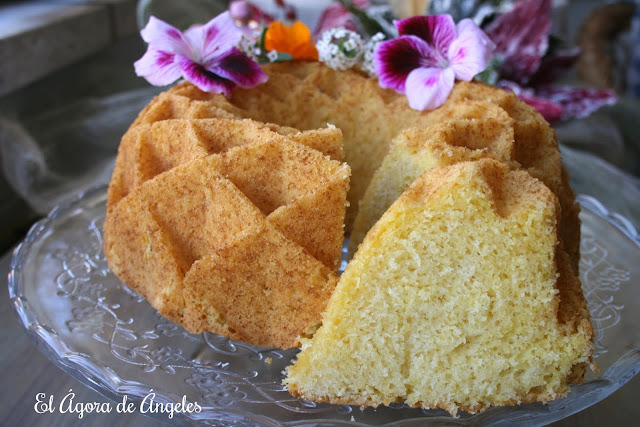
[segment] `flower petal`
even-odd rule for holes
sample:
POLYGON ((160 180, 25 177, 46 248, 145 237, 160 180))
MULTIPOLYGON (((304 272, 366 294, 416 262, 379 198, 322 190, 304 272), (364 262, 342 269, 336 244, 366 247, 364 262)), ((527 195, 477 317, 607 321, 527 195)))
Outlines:
POLYGON ((581 47, 573 47, 571 48, 554 51, 550 54, 545 55, 542 59, 539 67, 530 78, 528 85, 533 87, 552 83, 565 74, 574 66, 582 51, 581 47))
POLYGON ((141 30, 140 34, 144 41, 157 50, 175 54, 190 56, 191 52, 186 40, 182 33, 174 27, 161 20, 151 16, 146 26, 141 30))
POLYGON ((550 100, 531 95, 519 95, 518 98, 534 108, 543 116, 545 120, 551 124, 555 124, 561 120, 564 114, 564 110, 561 104, 555 102, 550 100))
POLYGON ((194 49, 199 62, 206 63, 217 57, 221 56, 239 44, 243 32, 236 25, 228 11, 220 14, 205 24, 200 26, 193 26, 185 32, 185 36, 194 49))
POLYGON ((410 107, 421 111, 434 109, 442 105, 448 97, 453 87, 455 79, 454 73, 451 68, 442 69, 438 68, 420 68, 411 72, 408 77, 406 83, 406 92, 410 107))
POLYGON ((493 50, 495 46, 482 30, 470 19, 463 19, 457 24, 458 36, 450 45, 448 55, 450 65, 454 70, 456 78, 467 81, 472 80, 475 75, 485 70, 487 66, 487 62, 491 58, 493 50))
POLYGON ((424 67, 436 66, 437 62, 435 58, 433 49, 423 40, 415 36, 410 35, 406 35, 390 40, 379 43, 374 54, 374 64, 376 72, 379 77, 379 83, 381 87, 392 89, 400 93, 405 93, 405 83, 408 76, 415 68, 424 67))
POLYGON ((315 45, 311 43, 312 44, 299 44, 291 47, 288 52, 295 60, 310 61, 318 61, 318 53, 317 49, 315 45))
POLYGON ((552 24, 551 13, 551 0, 523 0, 515 3, 511 11, 498 15, 492 22, 485 27, 487 34, 496 45, 496 52, 503 60, 501 71, 502 78, 508 79, 523 84, 527 83, 530 77, 539 67, 543 57, 547 51, 549 43, 549 32, 552 24))
POLYGON ((296 21, 291 27, 291 31, 294 37, 293 38, 297 41, 305 41, 311 39, 311 33, 308 27, 300 21, 296 21))
POLYGON ((352 15, 345 7, 335 1, 329 5, 324 11, 317 22, 314 34, 319 35, 323 33, 324 31, 340 27, 353 31, 357 31, 357 25, 352 15))
POLYGON ((394 22, 398 30, 399 35, 413 35, 419 37, 435 48, 440 55, 445 58, 451 44, 456 36, 456 27, 451 15, 446 14, 444 15, 420 16, 415 16, 399 21, 394 22))
POLYGON ((229 3, 229 12, 231 16, 234 20, 244 21, 248 21, 251 17, 251 8, 248 2, 244 0, 234 0, 229 3))
POLYGON ((134 63, 134 68, 137 75, 146 79, 151 84, 157 86, 162 86, 167 85, 173 82, 181 76, 181 72, 180 68, 175 62, 175 55, 167 52, 156 49, 152 46, 149 46, 145 54, 139 60, 134 63))
POLYGON ((211 93, 221 93, 228 97, 236 86, 236 84, 230 80, 217 75, 207 69, 202 65, 193 61, 186 57, 180 55, 176 55, 176 61, 180 68, 185 79, 189 81, 202 90, 211 93))
POLYGON ((566 86, 554 85, 546 85, 537 89, 536 96, 553 102, 561 106, 563 109, 561 119, 580 118, 586 117, 602 106, 615 104, 617 100, 617 94, 612 90, 606 90, 566 86))
POLYGON ((268 75, 261 70, 260 66, 239 50, 235 48, 227 53, 224 57, 220 58, 215 67, 205 67, 211 72, 218 76, 231 81, 239 86, 246 88, 253 87, 268 81, 268 75))
POLYGON ((296 21, 292 26, 287 26, 279 21, 273 21, 268 28, 265 37, 265 48, 270 51, 274 50, 280 52, 289 54, 296 60, 318 60, 318 55, 314 42, 311 36, 310 31, 302 22, 296 21))

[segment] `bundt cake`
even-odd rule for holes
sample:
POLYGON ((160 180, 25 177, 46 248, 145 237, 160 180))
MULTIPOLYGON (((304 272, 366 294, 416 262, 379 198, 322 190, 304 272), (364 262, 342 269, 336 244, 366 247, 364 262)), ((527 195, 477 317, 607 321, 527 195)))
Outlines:
POLYGON ((494 405, 553 399, 566 393, 568 383, 581 381, 590 360, 592 330, 577 275, 580 237, 579 209, 562 165, 554 131, 535 110, 504 91, 478 83, 458 82, 444 105, 428 113, 410 109, 405 96, 380 88, 377 81, 354 71, 334 71, 317 62, 290 62, 265 65, 268 82, 250 89, 237 88, 230 97, 202 92, 190 83, 179 84, 151 100, 122 138, 108 194, 103 246, 111 269, 121 280, 145 297, 161 314, 192 332, 210 331, 255 345, 286 348, 304 345, 295 364, 288 369, 286 383, 293 394, 313 400, 374 406, 406 401, 409 405, 475 411, 494 405), (345 231, 351 234, 353 259, 340 279, 337 274, 345 231))
POLYGON ((556 196, 542 183, 523 170, 514 171, 492 158, 434 168, 420 175, 375 224, 342 275, 324 313, 321 326, 311 340, 305 340, 294 364, 287 369, 285 383, 294 395, 315 401, 373 406, 404 402, 412 406, 445 409, 454 414, 460 409, 473 412, 493 406, 554 399, 567 394, 569 382, 580 378, 591 359, 592 326, 580 285, 556 236, 561 210, 556 196))

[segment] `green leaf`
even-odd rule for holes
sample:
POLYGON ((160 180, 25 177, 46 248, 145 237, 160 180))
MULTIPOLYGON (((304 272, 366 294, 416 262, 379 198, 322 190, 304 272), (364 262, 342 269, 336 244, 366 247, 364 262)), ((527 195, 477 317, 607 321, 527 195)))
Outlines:
POLYGON ((278 57, 275 62, 278 62, 291 61, 294 59, 293 56, 287 53, 282 52, 278 52, 278 57))
POLYGON ((393 35, 388 33, 382 25, 378 22, 370 17, 365 11, 354 5, 352 1, 348 0, 338 0, 340 4, 348 10, 357 20, 364 31, 368 36, 372 36, 378 33, 384 34, 386 39, 390 39, 393 38, 393 35))
POLYGON ((268 28, 263 26, 260 37, 259 43, 259 47, 262 52, 266 51, 265 44, 266 35, 268 28))
POLYGON ((498 81, 500 77, 500 69, 503 62, 501 59, 495 56, 489 60, 486 69, 482 72, 476 75, 475 78, 477 80, 490 85, 495 85, 498 81))

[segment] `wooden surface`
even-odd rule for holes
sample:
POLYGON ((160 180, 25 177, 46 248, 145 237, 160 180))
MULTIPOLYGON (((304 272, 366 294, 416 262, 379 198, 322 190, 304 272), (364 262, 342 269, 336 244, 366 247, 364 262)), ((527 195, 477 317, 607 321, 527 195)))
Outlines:
MULTIPOLYGON (((114 412, 108 414, 89 414, 80 419, 74 414, 37 414, 34 410, 36 393, 44 393, 62 398, 71 388, 75 394, 75 402, 109 402, 109 400, 80 383, 65 373, 42 355, 28 339, 9 301, 5 279, 5 284, 0 311, 0 323, 5 326, 0 330, 0 376, 2 383, 0 390, 0 425, 45 427, 66 426, 131 426, 142 427, 162 425, 162 423, 139 413, 125 415, 114 412)), ((631 382, 605 400, 577 414, 553 424, 555 426, 626 426, 637 425, 640 418, 640 376, 636 376, 631 382)), ((5 253, 0 260, 0 273, 6 279, 9 270, 10 262, 10 253, 5 253)))

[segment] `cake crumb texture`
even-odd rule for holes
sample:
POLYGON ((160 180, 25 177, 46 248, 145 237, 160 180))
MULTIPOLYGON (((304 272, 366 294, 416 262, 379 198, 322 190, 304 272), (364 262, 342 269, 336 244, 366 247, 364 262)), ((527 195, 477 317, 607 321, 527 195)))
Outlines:
POLYGON ((311 340, 304 340, 296 361, 287 369, 285 383, 292 394, 312 401, 373 406, 404 402, 411 406, 444 409, 454 414, 459 410, 475 412, 494 406, 551 400, 566 395, 569 382, 581 380, 585 365, 591 362, 593 332, 579 284, 556 235, 561 210, 556 196, 541 182, 520 169, 515 171, 490 158, 438 167, 420 175, 372 228, 340 279, 324 313, 321 327, 311 340))

